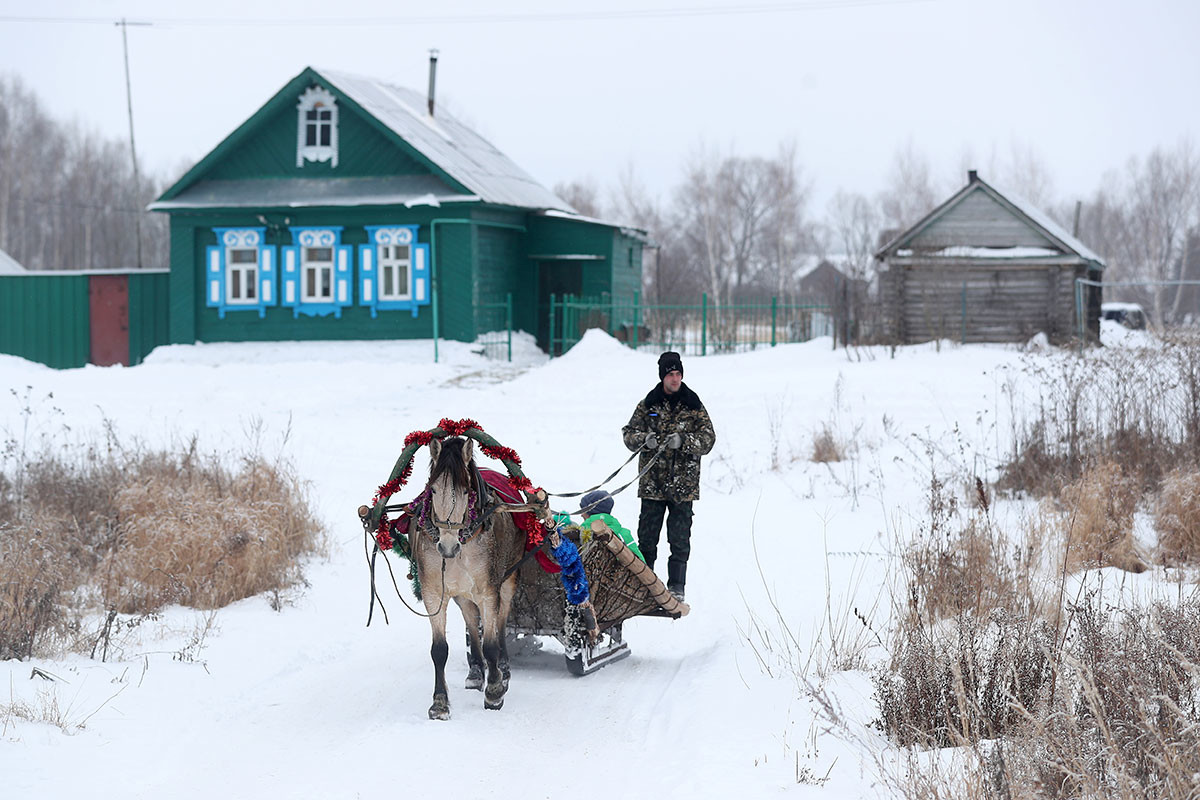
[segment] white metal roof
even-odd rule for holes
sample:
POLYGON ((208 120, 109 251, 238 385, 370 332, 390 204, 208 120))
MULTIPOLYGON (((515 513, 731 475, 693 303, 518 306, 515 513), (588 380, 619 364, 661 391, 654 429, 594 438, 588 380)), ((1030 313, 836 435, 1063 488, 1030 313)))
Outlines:
POLYGON ((435 108, 435 116, 429 116, 426 96, 419 92, 379 80, 340 71, 314 68, 316 72, 449 175, 485 202, 534 209, 559 209, 573 213, 571 206, 544 187, 486 140, 442 110, 435 108))

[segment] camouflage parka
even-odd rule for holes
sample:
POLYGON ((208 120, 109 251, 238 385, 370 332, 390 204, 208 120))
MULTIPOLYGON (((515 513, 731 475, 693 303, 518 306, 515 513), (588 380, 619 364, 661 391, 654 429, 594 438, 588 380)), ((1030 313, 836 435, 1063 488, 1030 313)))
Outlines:
MULTIPOLYGON (((661 445, 674 431, 683 434, 680 449, 665 449, 651 469, 641 477, 637 496, 646 499, 681 502, 699 499, 700 458, 712 451, 716 438, 711 420, 699 397, 683 383, 675 395, 667 395, 659 382, 636 407, 628 423, 622 430, 624 444, 631 452, 641 449, 648 434, 655 433, 661 445)), ((653 450, 643 450, 639 459, 639 471, 643 470, 653 456, 653 450)))

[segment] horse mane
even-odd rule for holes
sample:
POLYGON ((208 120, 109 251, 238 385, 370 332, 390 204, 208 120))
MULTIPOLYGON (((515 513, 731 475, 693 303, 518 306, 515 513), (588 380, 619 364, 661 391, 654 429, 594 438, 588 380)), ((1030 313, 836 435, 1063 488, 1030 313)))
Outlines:
POLYGON ((452 483, 455 487, 465 489, 471 487, 471 475, 468 462, 464 459, 463 452, 466 440, 460 437, 451 437, 443 440, 441 449, 435 462, 431 462, 429 482, 432 483, 448 472, 452 483))

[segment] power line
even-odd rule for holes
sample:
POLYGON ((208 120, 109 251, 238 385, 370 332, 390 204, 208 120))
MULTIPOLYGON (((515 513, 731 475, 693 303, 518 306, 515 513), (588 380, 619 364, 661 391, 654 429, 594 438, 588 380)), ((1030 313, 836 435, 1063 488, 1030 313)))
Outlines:
MULTIPOLYGON (((760 15, 844 9, 865 7, 906 5, 935 2, 939 0, 809 0, 802 2, 762 3, 744 5, 693 6, 641 9, 580 11, 561 11, 451 15, 412 15, 408 16, 280 18, 192 17, 148 17, 127 23, 165 27, 216 27, 237 26, 290 27, 321 27, 392 26, 430 24, 487 24, 543 22, 574 22, 760 15)), ((25 23, 103 25, 121 24, 121 20, 105 17, 0 16, 0 23, 25 23)))

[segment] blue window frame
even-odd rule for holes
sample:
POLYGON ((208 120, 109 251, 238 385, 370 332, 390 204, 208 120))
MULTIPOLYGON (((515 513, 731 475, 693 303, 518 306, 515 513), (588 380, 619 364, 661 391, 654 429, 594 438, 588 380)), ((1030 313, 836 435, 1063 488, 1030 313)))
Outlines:
POLYGON ((418 225, 383 226, 366 226, 368 244, 359 247, 359 268, 360 304, 370 308, 373 318, 379 310, 411 310, 412 316, 417 317, 419 307, 430 304, 430 289, 429 278, 430 264, 429 245, 417 242, 418 225))
POLYGON ((340 244, 342 226, 307 227, 290 227, 294 245, 282 247, 282 272, 281 305, 293 308, 294 315, 323 316, 331 314, 340 319, 342 309, 353 304, 352 289, 353 246, 340 244))
POLYGON ((277 290, 278 268, 275 247, 265 244, 265 227, 251 228, 213 228, 218 244, 206 247, 205 270, 206 306, 218 309, 219 318, 224 318, 228 311, 256 310, 261 318, 265 315, 266 308, 277 303, 277 290))

